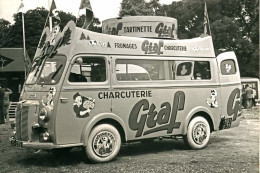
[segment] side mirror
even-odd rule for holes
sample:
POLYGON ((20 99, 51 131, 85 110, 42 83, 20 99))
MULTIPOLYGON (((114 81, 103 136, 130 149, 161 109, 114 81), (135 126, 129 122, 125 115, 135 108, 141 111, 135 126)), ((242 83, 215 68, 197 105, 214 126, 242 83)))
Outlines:
POLYGON ((83 61, 83 59, 81 58, 77 58, 73 64, 75 64, 82 65, 83 61))

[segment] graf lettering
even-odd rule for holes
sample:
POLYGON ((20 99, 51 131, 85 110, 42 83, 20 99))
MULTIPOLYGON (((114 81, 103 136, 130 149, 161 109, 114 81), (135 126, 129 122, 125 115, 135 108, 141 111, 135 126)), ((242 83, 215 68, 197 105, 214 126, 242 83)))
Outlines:
POLYGON ((159 41, 159 43, 154 43, 150 42, 147 40, 145 40, 142 44, 142 50, 143 50, 145 54, 155 54, 159 55, 164 53, 161 51, 162 46, 163 48, 164 43, 163 41, 159 41))
POLYGON ((156 106, 152 102, 151 107, 147 99, 143 99, 136 103, 132 110, 130 114, 129 121, 129 125, 130 129, 136 131, 136 133, 135 137, 139 137, 143 135, 147 135, 156 132, 160 131, 167 130, 167 134, 172 133, 173 129, 177 129, 181 126, 181 122, 176 122, 177 115, 178 111, 180 111, 184 109, 185 100, 185 96, 184 92, 180 91, 179 91, 175 93, 173 101, 172 108, 171 107, 170 103, 166 102, 162 103, 158 112, 156 110, 156 106), (151 129, 144 132, 143 131, 145 126, 151 129))
POLYGON ((235 121, 237 117, 239 117, 241 115, 240 108, 241 110, 240 90, 237 88, 233 90, 228 100, 227 109, 227 114, 230 116, 234 115, 233 116, 233 121, 235 121))

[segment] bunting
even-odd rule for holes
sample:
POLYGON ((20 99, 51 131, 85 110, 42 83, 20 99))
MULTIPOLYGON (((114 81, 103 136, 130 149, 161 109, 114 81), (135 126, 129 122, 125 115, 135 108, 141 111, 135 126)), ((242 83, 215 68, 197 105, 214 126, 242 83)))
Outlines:
POLYGON ((82 9, 86 9, 86 15, 84 24, 82 28, 87 29, 92 21, 93 19, 93 13, 90 2, 89 0, 81 0, 80 7, 79 6, 80 11, 82 9))

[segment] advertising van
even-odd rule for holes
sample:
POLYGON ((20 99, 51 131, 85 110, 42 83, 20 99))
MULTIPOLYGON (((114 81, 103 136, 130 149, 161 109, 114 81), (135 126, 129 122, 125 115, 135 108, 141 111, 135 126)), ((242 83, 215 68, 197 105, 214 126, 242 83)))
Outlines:
POLYGON ((169 25, 169 17, 153 17, 159 21, 141 22, 150 18, 145 17, 129 22, 128 18, 113 19, 120 22, 110 24, 105 22, 106 33, 96 33, 77 27, 73 21, 69 22, 62 31, 50 33, 49 28, 45 27, 38 46, 31 70, 25 83, 25 87, 16 111, 16 120, 15 135, 9 139, 15 147, 51 150, 63 149, 75 147, 83 147, 88 159, 94 162, 106 162, 115 158, 119 152, 122 143, 160 138, 183 138, 184 142, 192 149, 201 149, 207 146, 211 132, 238 126, 240 121, 241 113, 241 85, 239 68, 234 52, 227 52, 215 55, 211 35, 192 39, 178 40, 173 33, 177 30, 175 20, 169 25), (131 35, 137 33, 143 37, 131 35), (123 32, 127 32, 126 37, 123 32))

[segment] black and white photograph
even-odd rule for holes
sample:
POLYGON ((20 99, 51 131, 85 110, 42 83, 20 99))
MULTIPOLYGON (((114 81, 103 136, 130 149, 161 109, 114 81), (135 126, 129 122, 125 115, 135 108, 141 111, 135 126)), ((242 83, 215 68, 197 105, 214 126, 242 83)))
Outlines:
POLYGON ((43 0, 0 0, 0 173, 33 173, 37 172, 56 173, 179 173, 258 173, 260 168, 259 152, 260 132, 259 33, 259 0, 43 0))

